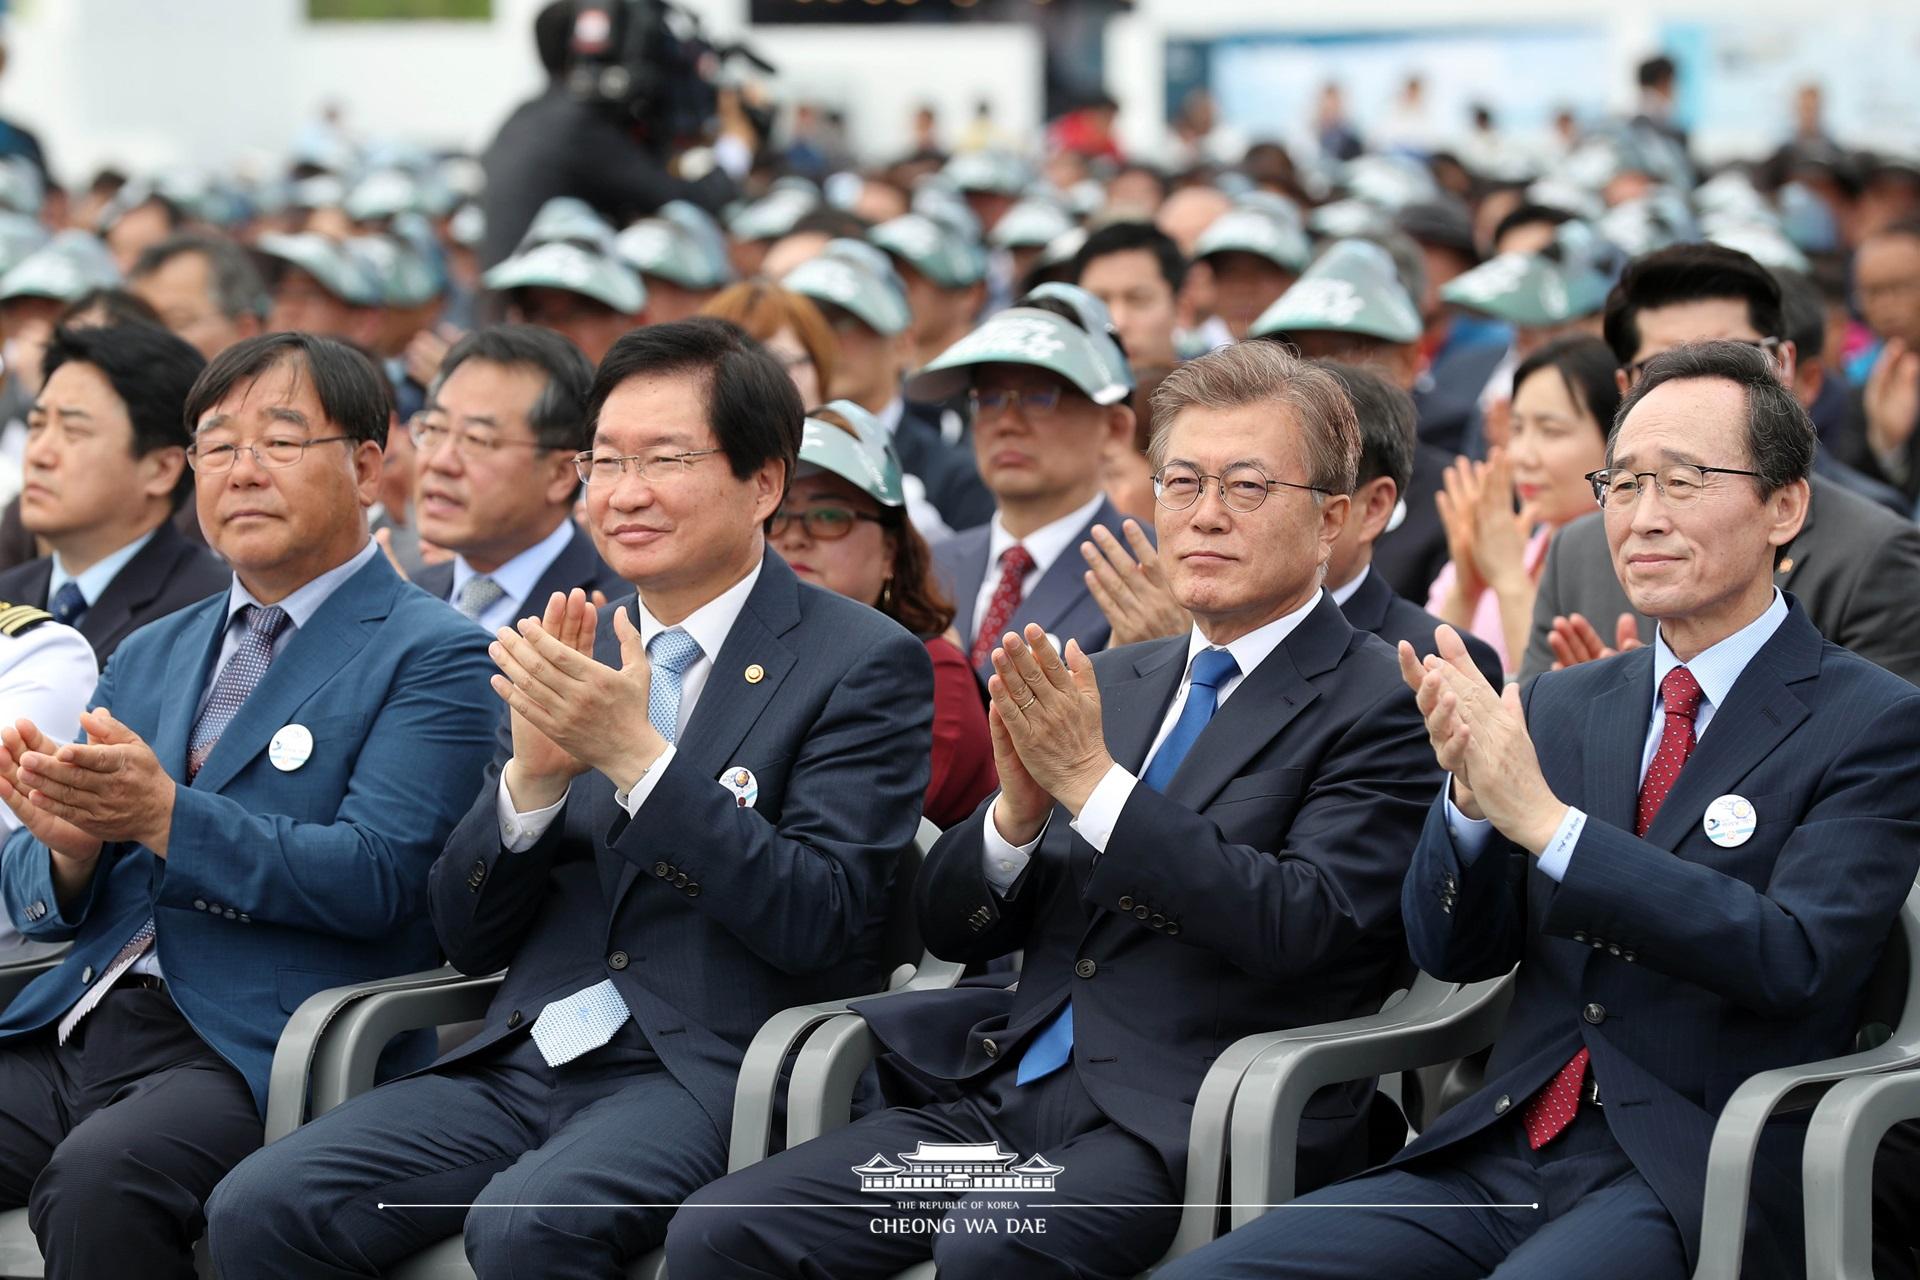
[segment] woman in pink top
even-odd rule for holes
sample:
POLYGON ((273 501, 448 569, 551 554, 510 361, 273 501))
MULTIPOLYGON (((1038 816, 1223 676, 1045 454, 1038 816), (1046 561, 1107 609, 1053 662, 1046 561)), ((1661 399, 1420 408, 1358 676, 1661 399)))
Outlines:
POLYGON ((1510 674, 1524 652, 1530 630, 1538 577, 1553 531, 1597 507, 1586 474, 1604 466, 1606 440, 1621 399, 1613 354, 1603 341, 1582 335, 1553 342, 1533 353, 1516 369, 1511 402, 1511 437, 1505 448, 1492 449, 1485 463, 1462 458, 1449 467, 1437 503, 1452 556, 1431 587, 1427 609, 1454 626, 1472 631, 1493 646, 1510 674))

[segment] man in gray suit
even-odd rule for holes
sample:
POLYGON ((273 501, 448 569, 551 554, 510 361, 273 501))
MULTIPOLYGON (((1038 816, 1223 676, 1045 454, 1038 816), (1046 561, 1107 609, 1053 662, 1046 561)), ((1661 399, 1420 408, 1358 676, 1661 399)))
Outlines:
POLYGON ((1104 494, 1102 458, 1111 451, 1132 447, 1135 415, 1127 403, 1134 381, 1103 304, 1075 285, 1046 285, 986 321, 908 381, 907 394, 926 401, 966 394, 973 406, 975 452, 981 476, 997 503, 990 523, 958 534, 934 548, 935 564, 956 604, 955 630, 983 682, 991 673, 990 652, 1003 634, 1036 622, 1061 644, 1075 638, 1086 653, 1106 648, 1112 626, 1086 585, 1087 563, 1077 550, 1100 525, 1122 538, 1122 516, 1104 494))
MULTIPOLYGON (((1808 512, 1798 536, 1777 550, 1774 584, 1795 595, 1822 636, 1913 682, 1920 683, 1920 528, 1822 476, 1815 469, 1808 512)), ((1784 382, 1792 386, 1794 348, 1780 338, 1784 327, 1778 281, 1744 253, 1712 245, 1682 245, 1644 256, 1630 264, 1607 302, 1604 336, 1619 360, 1624 391, 1651 357, 1686 343, 1718 339, 1738 341, 1768 350, 1784 382)), ((1524 681, 1548 669, 1597 658, 1652 641, 1653 622, 1634 614, 1614 572, 1598 510, 1562 528, 1550 546, 1539 584, 1530 642, 1519 674, 1524 681)))
POLYGON ((735 1078, 748 1043, 767 1017, 786 1007, 877 990, 894 864, 917 830, 931 741, 932 670, 923 643, 872 608, 799 582, 763 537, 797 459, 803 409, 790 379, 773 357, 724 321, 702 318, 637 329, 618 340, 599 370, 589 403, 594 446, 581 464, 591 525, 612 566, 639 591, 594 612, 580 590, 497 636, 495 689, 511 710, 494 769, 432 871, 429 905, 447 958, 465 973, 507 972, 479 1034, 425 1072, 362 1096, 261 1152, 225 1181, 210 1210, 210 1239, 222 1274, 259 1278, 379 1276, 406 1256, 460 1231, 478 1276, 606 1277, 661 1242, 672 1207, 725 1171, 735 1078), (476 1204, 475 1211, 394 1206, 476 1204))

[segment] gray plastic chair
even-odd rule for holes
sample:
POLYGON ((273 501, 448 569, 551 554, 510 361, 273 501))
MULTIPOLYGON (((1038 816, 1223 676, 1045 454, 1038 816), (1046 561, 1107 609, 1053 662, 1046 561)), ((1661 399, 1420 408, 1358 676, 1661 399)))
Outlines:
MULTIPOLYGON (((401 1031, 468 1021, 482 1016, 501 977, 470 978, 445 970, 366 988, 342 989, 339 1006, 325 1019, 329 1027, 312 1061, 312 1109, 316 1116, 371 1086, 373 1066, 386 1042, 401 1031)), ((765 1023, 748 1047, 737 1082, 728 1164, 729 1173, 766 1157, 782 1066, 790 1053, 824 1022, 846 1013, 851 999, 783 1010, 765 1023)), ((888 959, 901 961, 890 974, 888 990, 950 987, 960 978, 962 967, 921 952, 914 923, 913 887, 920 865, 940 835, 939 830, 923 818, 913 846, 901 857, 887 927, 888 959)), ((419 1252, 387 1272, 387 1280, 474 1280, 461 1237, 456 1234, 419 1252)), ((664 1274, 664 1253, 656 1249, 631 1265, 626 1280, 659 1280, 664 1274)))
MULTIPOLYGON (((1920 1065, 1920 909, 1920 886, 1910 892, 1868 991, 1885 994, 1885 1010, 1868 1009, 1870 1019, 1885 1011, 1894 1031, 1886 1042, 1851 1055, 1758 1073, 1736 1089, 1720 1116, 1710 1148, 1699 1257, 1693 1280, 1738 1280, 1755 1154, 1763 1128, 1773 1115, 1808 1109, 1826 1095, 1806 1147, 1809 1276, 1871 1280, 1869 1215, 1872 1148, 1889 1123, 1920 1114, 1920 1079, 1880 1074, 1920 1065), (1845 1234, 1847 1270, 1833 1271, 1845 1234)), ((1475 1052, 1494 1040, 1512 995, 1509 977, 1452 989, 1423 977, 1406 1001, 1369 1020, 1278 1035, 1246 1073, 1232 1109, 1233 1226, 1241 1225, 1293 1195, 1293 1154, 1301 1107, 1314 1089, 1325 1083, 1416 1068, 1475 1052)))

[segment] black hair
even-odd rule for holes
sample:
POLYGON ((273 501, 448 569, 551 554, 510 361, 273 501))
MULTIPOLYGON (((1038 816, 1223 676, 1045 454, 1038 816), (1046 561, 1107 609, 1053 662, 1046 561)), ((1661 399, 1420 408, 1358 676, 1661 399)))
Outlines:
POLYGON ((1636 79, 1638 86, 1644 89, 1657 89, 1671 84, 1677 73, 1677 65, 1671 57, 1663 54, 1646 59, 1639 64, 1636 70, 1636 79))
POLYGON ((1575 215, 1566 210, 1538 203, 1522 203, 1501 218, 1495 227, 1490 242, 1491 246, 1497 246, 1507 233, 1517 228, 1537 224, 1544 224, 1557 227, 1575 219, 1575 215))
POLYGON ((1620 367, 1632 365, 1642 340, 1636 318, 1641 310, 1706 300, 1739 299, 1747 304, 1750 325, 1764 338, 1785 338, 1779 285, 1765 268, 1744 252, 1709 243, 1688 243, 1657 250, 1632 260, 1608 296, 1603 315, 1603 334, 1620 367))
POLYGON ((1826 331, 1826 300, 1819 285, 1809 275, 1781 267, 1773 272, 1781 294, 1783 318, 1787 338, 1794 343, 1797 359, 1804 361, 1818 359, 1824 354, 1826 331))
POLYGON ((805 411, 797 390, 783 367, 763 347, 732 322, 703 316, 633 329, 616 341, 596 371, 586 407, 590 428, 596 426, 607 400, 620 385, 637 376, 693 375, 705 384, 708 423, 736 478, 745 479, 769 461, 780 461, 790 482, 797 460, 805 411))
POLYGON ((553 330, 534 325, 504 324, 473 330, 457 341, 445 356, 426 399, 429 404, 436 402, 440 390, 454 370, 467 360, 531 368, 545 376, 545 385, 528 412, 528 424, 541 447, 579 452, 591 447, 587 401, 595 379, 592 365, 574 344, 553 330))
POLYGON ((541 9, 535 18, 534 35, 538 57, 549 78, 557 80, 565 73, 571 56, 571 42, 576 13, 572 0, 554 0, 541 9))
POLYGON ((80 327, 87 325, 86 316, 97 311, 101 317, 89 327, 110 327, 128 324, 141 324, 165 328, 163 321, 153 307, 143 299, 120 287, 97 287, 88 290, 65 305, 55 319, 55 327, 80 327))
POLYGON ((1143 250, 1151 253, 1170 289, 1177 294, 1183 285, 1189 265, 1175 242, 1152 223, 1143 221, 1118 221, 1101 227, 1091 233, 1073 260, 1072 275, 1076 282, 1083 278, 1090 263, 1097 258, 1124 252, 1143 250))
POLYGON ((221 313, 232 320, 247 315, 264 318, 270 310, 271 300, 262 276, 248 251, 228 236, 207 232, 182 232, 144 249, 129 274, 129 281, 137 281, 157 272, 176 257, 195 253, 205 259, 210 271, 212 296, 221 313))
POLYGON ((1515 393, 1529 377, 1542 370, 1551 369, 1557 372, 1573 401, 1593 416, 1604 439, 1609 433, 1621 403, 1616 364, 1613 353, 1606 343, 1589 335, 1574 335, 1549 342, 1532 353, 1516 368, 1511 385, 1515 393))
MULTIPOLYGON (((56 328, 44 355, 43 367, 46 378, 65 363, 84 363, 100 371, 125 406, 132 425, 134 457, 143 457, 162 448, 185 448, 192 442, 181 410, 206 362, 194 347, 157 325, 136 322, 106 326, 56 328)), ((192 472, 184 466, 171 498, 174 511, 179 509, 193 489, 192 472)))
POLYGON ((191 435, 200 419, 242 382, 249 382, 280 366, 293 365, 303 369, 311 380, 325 416, 339 432, 358 442, 367 440, 385 447, 393 405, 390 383, 367 357, 344 342, 305 332, 277 332, 242 340, 218 354, 204 369, 187 397, 183 422, 191 435))
POLYGON ((1791 482, 1809 477, 1812 466, 1816 434, 1811 418, 1790 389, 1781 382, 1771 359, 1762 350, 1741 342, 1715 341, 1679 346, 1648 360, 1639 380, 1621 403, 1608 443, 1607 456, 1611 466, 1618 432, 1636 406, 1658 387, 1669 382, 1697 379, 1717 379, 1733 382, 1742 390, 1745 402, 1745 430, 1750 469, 1758 474, 1754 482, 1763 499, 1791 482))
POLYGON ((1361 450, 1355 487, 1383 476, 1393 479, 1398 497, 1405 498, 1410 485, 1417 439, 1417 412, 1410 394, 1371 367, 1335 360, 1314 361, 1338 379, 1353 403, 1359 428, 1361 450))

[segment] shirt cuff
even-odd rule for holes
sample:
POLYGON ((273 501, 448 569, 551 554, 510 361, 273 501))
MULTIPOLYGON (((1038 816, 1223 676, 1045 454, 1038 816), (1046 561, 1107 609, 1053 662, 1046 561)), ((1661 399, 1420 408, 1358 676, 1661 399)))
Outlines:
POLYGON ((1582 810, 1570 806, 1538 861, 1541 872, 1557 883, 1563 880, 1574 849, 1583 830, 1586 816, 1582 810))
POLYGON ((638 811, 650 795, 675 755, 675 746, 670 743, 662 753, 627 793, 616 789, 614 794, 616 801, 631 819, 637 817, 638 811))
POLYGON ((1443 784, 1443 794, 1445 818, 1458 857, 1463 867, 1472 865, 1486 846, 1492 831, 1492 823, 1488 820, 1471 820, 1457 808, 1451 797, 1453 780, 1450 774, 1443 784))
POLYGON ((1111 766, 1090 794, 1079 816, 1070 825, 1091 846, 1099 853, 1105 852, 1119 817, 1139 780, 1116 762, 1111 766))
POLYGON ((515 809, 503 774, 497 788, 497 810, 502 846, 507 852, 518 853, 531 848, 545 833, 566 802, 567 792, 558 801, 547 807, 523 813, 515 809))
POLYGON ((990 804, 985 818, 983 830, 983 875, 996 894, 1004 898, 1024 870, 1044 835, 1046 827, 1043 823, 1042 832, 1024 845, 1014 846, 999 832, 994 817, 994 810, 990 804))

